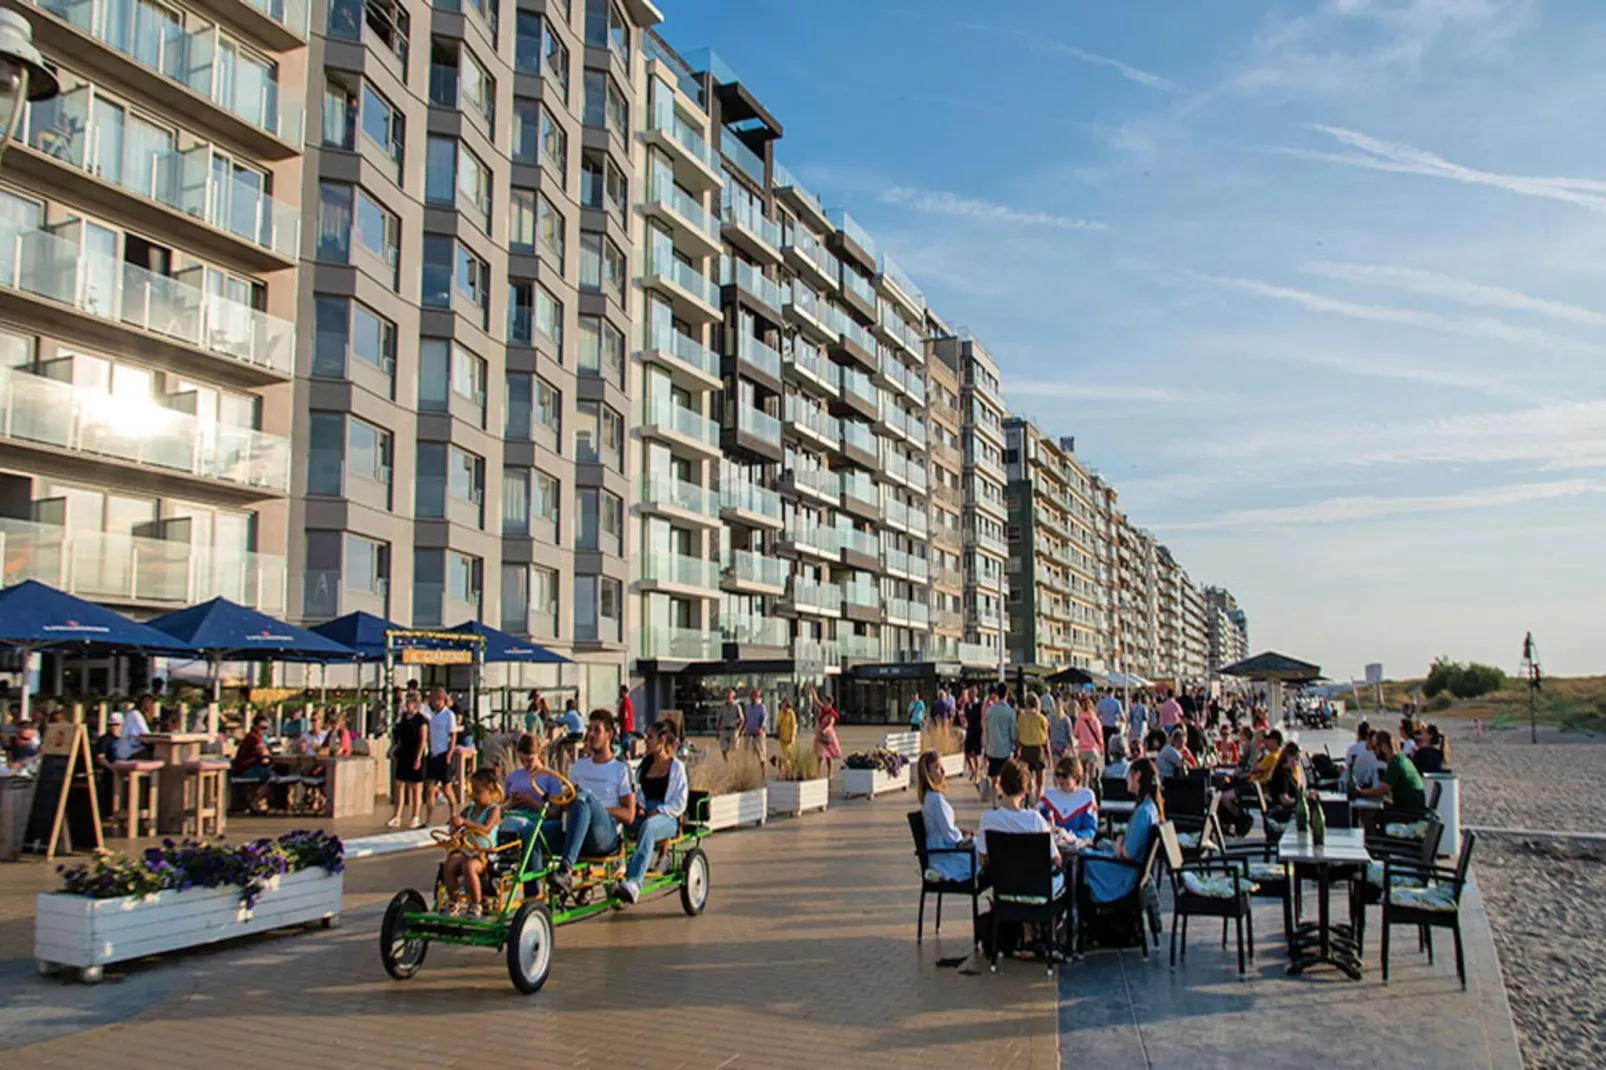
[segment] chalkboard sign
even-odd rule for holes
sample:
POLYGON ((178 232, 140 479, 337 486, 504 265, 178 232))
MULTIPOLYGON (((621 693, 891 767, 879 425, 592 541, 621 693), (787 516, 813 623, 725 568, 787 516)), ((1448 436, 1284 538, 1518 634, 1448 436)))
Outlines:
POLYGON ((102 846, 99 809, 93 781, 93 766, 86 732, 82 724, 56 724, 47 727, 36 777, 35 793, 21 848, 22 853, 43 854, 49 859, 60 849, 65 851, 94 849, 102 846))

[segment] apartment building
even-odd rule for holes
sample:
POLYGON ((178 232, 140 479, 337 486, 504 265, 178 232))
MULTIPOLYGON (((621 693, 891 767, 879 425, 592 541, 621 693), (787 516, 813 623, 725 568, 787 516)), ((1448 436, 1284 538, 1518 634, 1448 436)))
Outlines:
POLYGON ((962 381, 956 369, 935 355, 939 340, 951 338, 953 333, 935 313, 928 309, 925 324, 927 365, 927 412, 929 428, 929 554, 932 591, 932 660, 950 664, 961 661, 961 645, 965 643, 965 547, 963 535, 964 487, 962 381))
POLYGON ((1219 587, 1205 587, 1203 593, 1206 639, 1206 671, 1210 677, 1216 677, 1223 666, 1231 665, 1249 656, 1247 617, 1230 591, 1219 587))
MULTIPOLYGON (((34 26, 36 44, 61 81, 59 97, 26 108, 0 171, 3 259, 0 269, 0 555, 6 584, 33 578, 143 617, 221 595, 272 613, 286 612, 290 528, 298 263, 301 247, 303 89, 308 60, 307 11, 294 5, 67 3, 16 4, 34 26)), ((109 663, 90 663, 88 687, 124 688, 131 682, 109 663)))
POLYGON ((1094 542, 1096 618, 1095 648, 1090 663, 1091 670, 1105 672, 1116 670, 1122 662, 1123 639, 1122 590, 1120 583, 1120 554, 1118 493, 1106 480, 1095 474, 1089 478, 1089 493, 1093 514, 1092 526, 1094 542))
MULTIPOLYGON (((663 255, 651 211, 636 212, 655 173, 641 130, 663 97, 653 95, 642 31, 660 18, 644 0, 588 0, 502 9, 484 0, 430 5, 389 0, 330 0, 308 50, 318 106, 309 108, 303 201, 308 205, 299 311, 301 359, 294 384, 297 456, 291 524, 291 616, 307 623, 362 609, 417 627, 451 626, 475 618, 539 641, 580 663, 573 680, 585 704, 608 703, 627 672, 639 619, 626 593, 638 544, 658 563, 672 542, 625 522, 641 472, 661 470, 644 429, 668 402, 634 325, 651 303, 663 255)), ((689 337, 702 344, 718 306, 697 315, 697 292, 681 299, 689 337)))
POLYGON ((1068 491, 1065 461, 1057 445, 1031 422, 1017 416, 1004 419, 1008 550, 1008 657, 1014 665, 1056 667, 1071 664, 1071 609, 1069 572, 1068 491))

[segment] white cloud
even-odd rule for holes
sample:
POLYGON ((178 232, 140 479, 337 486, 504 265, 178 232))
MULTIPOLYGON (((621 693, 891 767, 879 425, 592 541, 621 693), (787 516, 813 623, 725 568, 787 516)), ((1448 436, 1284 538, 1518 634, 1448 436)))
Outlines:
POLYGON ((1093 53, 1059 41, 1024 31, 974 22, 959 22, 954 25, 962 29, 1008 36, 1022 40, 1037 50, 1065 56, 1087 64, 1104 67, 1115 71, 1129 81, 1150 88, 1174 92, 1179 88, 1176 84, 1161 76, 1113 58, 1093 53))
POLYGON ((1515 290, 1478 283, 1432 272, 1382 265, 1318 262, 1305 265, 1303 271, 1329 278, 1361 284, 1373 284, 1423 296, 1435 297, 1471 306, 1531 313, 1571 323, 1597 327, 1606 326, 1606 314, 1566 303, 1532 296, 1515 290))
POLYGON ((1606 493, 1606 481, 1588 478, 1558 481, 1507 485, 1452 494, 1403 497, 1361 496, 1334 498, 1298 506, 1235 510, 1197 521, 1153 525, 1157 532, 1246 530, 1314 524, 1337 524, 1361 522, 1428 513, 1441 513, 1512 506, 1536 502, 1606 493))
POLYGON ((1162 404, 1225 404, 1243 400, 1225 394, 1182 388, 1140 386, 1090 382, 1070 382, 1049 380, 1005 379, 1003 383, 1004 394, 1024 398, 1051 398, 1114 402, 1136 402, 1162 404))
POLYGON ((915 187, 896 185, 882 190, 878 197, 883 203, 902 206, 921 213, 974 219, 982 221, 1031 226, 1040 226, 1073 231, 1100 231, 1109 229, 1105 223, 1039 211, 1022 209, 981 199, 965 197, 946 191, 923 190, 915 187))

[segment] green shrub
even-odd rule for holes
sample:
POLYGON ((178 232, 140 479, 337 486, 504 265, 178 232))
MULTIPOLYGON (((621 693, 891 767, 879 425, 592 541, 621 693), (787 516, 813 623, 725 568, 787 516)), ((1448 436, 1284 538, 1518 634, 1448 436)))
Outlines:
POLYGON ((1427 709, 1432 712, 1441 712, 1453 705, 1454 699, 1449 691, 1441 691, 1430 700, 1427 704, 1427 709))
POLYGON ((1502 689, 1506 682, 1505 674, 1498 668, 1477 663, 1463 664, 1441 657, 1435 660, 1422 687, 1423 694, 1430 699, 1445 694, 1464 699, 1473 698, 1502 689))

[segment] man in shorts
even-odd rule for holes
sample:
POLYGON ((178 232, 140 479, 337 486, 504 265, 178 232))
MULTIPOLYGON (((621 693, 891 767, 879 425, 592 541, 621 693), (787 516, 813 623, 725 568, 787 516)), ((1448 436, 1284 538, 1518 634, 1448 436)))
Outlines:
POLYGON ((990 703, 984 711, 984 750, 987 760, 987 782, 993 796, 997 796, 998 778, 1005 764, 1013 758, 1018 739, 1016 711, 1007 703, 1008 684, 996 683, 990 689, 990 703))
POLYGON ((1032 776, 1028 788, 1028 801, 1033 802, 1043 794, 1050 727, 1047 719, 1040 709, 1040 697, 1034 693, 1027 693, 1017 717, 1017 738, 1020 750, 1021 760, 1032 776))
POLYGON ((728 762, 729 754, 735 745, 737 734, 743 724, 744 714, 742 706, 736 701, 736 690, 728 688, 725 693, 724 703, 716 713, 716 727, 722 758, 728 762))
POLYGON ((432 825, 432 815, 437 793, 445 793, 449 814, 456 813, 462 804, 457 797, 452 759, 460 729, 457 717, 445 689, 438 686, 431 690, 429 698, 428 757, 426 761, 425 779, 427 800, 424 825, 432 825))

